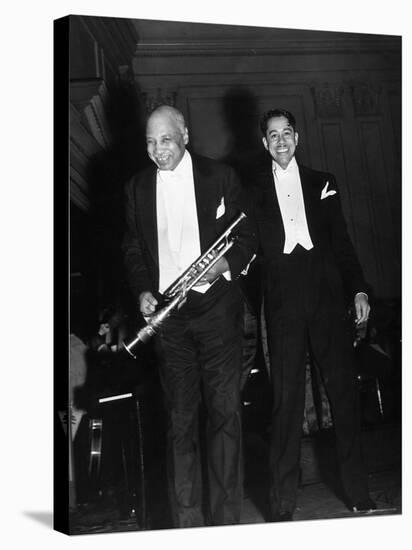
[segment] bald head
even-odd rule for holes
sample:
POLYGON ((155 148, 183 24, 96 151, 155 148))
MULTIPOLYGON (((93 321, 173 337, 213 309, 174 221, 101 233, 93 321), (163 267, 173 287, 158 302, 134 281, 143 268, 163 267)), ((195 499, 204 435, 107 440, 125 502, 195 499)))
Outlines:
POLYGON ((151 114, 148 119, 147 125, 154 122, 152 121, 158 119, 163 120, 168 119, 179 128, 182 133, 183 133, 186 126, 185 120, 183 114, 177 109, 168 105, 161 105, 154 110, 151 114))
POLYGON ((186 146, 188 142, 188 132, 183 115, 179 110, 167 105, 162 105, 154 110, 148 118, 146 129, 146 139, 148 155, 160 170, 174 170, 181 160, 184 154, 186 146))

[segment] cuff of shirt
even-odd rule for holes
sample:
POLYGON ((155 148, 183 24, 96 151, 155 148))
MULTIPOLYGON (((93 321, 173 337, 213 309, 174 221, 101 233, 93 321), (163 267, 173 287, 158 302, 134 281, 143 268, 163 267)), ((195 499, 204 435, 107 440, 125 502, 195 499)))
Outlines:
POLYGON ((228 281, 232 281, 231 274, 230 270, 225 271, 222 275, 226 278, 225 279, 228 281))
POLYGON ((365 296, 366 296, 367 301, 368 299, 368 294, 364 292, 359 292, 355 294, 355 300, 356 298, 356 297, 363 294, 365 296))

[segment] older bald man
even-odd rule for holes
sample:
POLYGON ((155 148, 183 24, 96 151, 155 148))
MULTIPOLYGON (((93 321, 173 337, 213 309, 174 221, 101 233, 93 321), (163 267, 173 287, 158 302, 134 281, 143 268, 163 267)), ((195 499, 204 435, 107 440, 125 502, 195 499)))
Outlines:
MULTIPOLYGON (((240 522, 242 494, 240 387, 243 302, 237 279, 251 259, 255 249, 255 239, 246 220, 239 225, 238 237, 232 247, 189 293, 186 303, 168 318, 156 339, 161 380, 168 413, 168 458, 169 492, 174 525, 178 527, 232 524, 240 522), (202 487, 201 463, 198 426, 199 405, 203 397, 207 414, 207 449, 208 487, 202 487), (202 509, 202 492, 208 490, 208 511, 202 509)), ((163 291, 202 253, 210 247, 241 211, 240 187, 232 168, 215 161, 188 153, 189 133, 182 113, 170 106, 160 106, 149 116, 146 129, 147 154, 154 164, 128 182, 126 203, 127 229, 123 246, 129 282, 136 300, 136 307, 145 316, 152 314, 161 300, 163 291)))

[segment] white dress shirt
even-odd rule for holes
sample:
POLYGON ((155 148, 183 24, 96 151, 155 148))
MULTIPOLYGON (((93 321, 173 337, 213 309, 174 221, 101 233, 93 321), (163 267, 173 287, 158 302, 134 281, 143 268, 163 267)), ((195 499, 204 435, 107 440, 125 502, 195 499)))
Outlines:
MULTIPOLYGON (((295 157, 293 157, 286 169, 282 169, 274 160, 272 163, 272 167, 276 192, 281 212, 285 233, 285 243, 283 253, 290 254, 298 243, 307 250, 313 249, 313 245, 308 228, 306 216, 302 189, 298 166, 295 157)), ((355 297, 363 293, 368 300, 368 295, 364 292, 358 292, 355 297)))
POLYGON ((175 281, 200 254, 200 242, 191 155, 185 150, 183 158, 173 171, 165 170, 157 170, 157 217, 159 264, 159 291, 163 292, 171 283, 175 281))
POLYGON ((293 157, 286 169, 282 169, 274 160, 272 163, 272 167, 275 187, 281 213, 285 234, 285 242, 283 252, 290 255, 298 243, 307 250, 313 249, 313 245, 309 231, 306 217, 304 201, 298 166, 295 158, 293 157))

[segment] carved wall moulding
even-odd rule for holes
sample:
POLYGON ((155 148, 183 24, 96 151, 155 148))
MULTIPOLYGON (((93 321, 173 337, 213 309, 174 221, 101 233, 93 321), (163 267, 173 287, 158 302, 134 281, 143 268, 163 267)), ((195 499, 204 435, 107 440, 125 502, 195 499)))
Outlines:
POLYGON ((380 98, 381 86, 375 86, 365 83, 355 83, 351 85, 351 92, 355 114, 361 116, 376 115, 380 113, 380 98))
MULTIPOLYGON (((209 35, 203 34, 202 38, 195 39, 191 37, 181 38, 182 34, 191 29, 195 32, 196 24, 190 23, 176 23, 168 22, 164 28, 161 36, 151 39, 146 36, 150 33, 148 27, 145 32, 146 38, 138 39, 136 43, 136 56, 141 57, 147 57, 160 56, 164 57, 217 56, 225 55, 234 56, 297 55, 301 56, 336 53, 351 54, 366 54, 384 51, 386 53, 397 52, 399 47, 397 39, 388 37, 384 41, 379 38, 365 40, 361 38, 348 36, 340 37, 335 33, 317 33, 313 31, 297 31, 282 29, 252 29, 244 27, 233 28, 211 25, 209 35), (242 38, 237 37, 242 28, 242 38), (218 33, 220 37, 214 37, 218 33)), ((135 20, 136 27, 140 28, 142 21, 135 20)))
POLYGON ((121 83, 135 85, 135 78, 132 70, 131 65, 122 65, 118 67, 118 79, 121 83))
POLYGON ((70 100, 79 110, 83 115, 90 131, 100 146, 106 149, 111 145, 111 136, 108 127, 105 109, 108 99, 108 92, 104 80, 98 79, 89 79, 87 80, 71 81, 70 86, 70 100))
POLYGON ((162 91, 159 87, 156 92, 143 92, 142 94, 145 107, 146 113, 150 113, 160 105, 168 105, 174 107, 176 106, 177 91, 163 90, 162 91))
POLYGON ((104 53, 104 58, 110 67, 110 72, 116 74, 118 65, 129 63, 135 52, 138 39, 138 35, 135 27, 134 20, 123 18, 87 16, 72 16, 72 18, 77 18, 82 22, 83 26, 96 42, 101 51, 104 53))
POLYGON ((85 212, 89 211, 90 207, 90 200, 88 194, 88 190, 87 183, 77 171, 71 168, 70 175, 70 201, 74 204, 80 209, 85 212))
POLYGON ((89 130, 82 122, 82 117, 77 108, 72 105, 70 107, 70 179, 71 183, 70 188, 70 199, 83 210, 88 210, 90 202, 89 198, 88 171, 89 162, 95 155, 101 151, 101 147, 89 130))
POLYGON ((338 118, 342 117, 342 100, 344 93, 344 85, 327 84, 311 86, 311 90, 315 106, 315 110, 318 118, 338 118))

